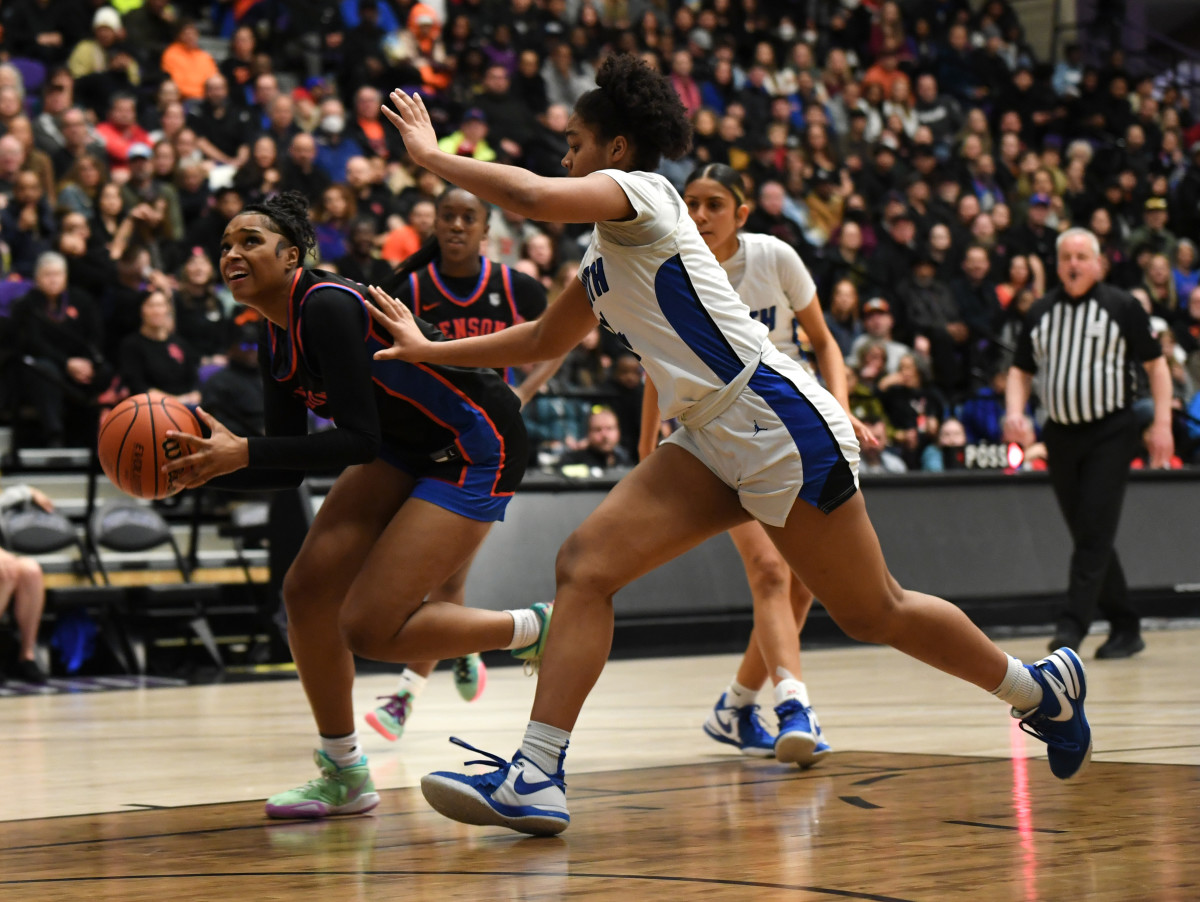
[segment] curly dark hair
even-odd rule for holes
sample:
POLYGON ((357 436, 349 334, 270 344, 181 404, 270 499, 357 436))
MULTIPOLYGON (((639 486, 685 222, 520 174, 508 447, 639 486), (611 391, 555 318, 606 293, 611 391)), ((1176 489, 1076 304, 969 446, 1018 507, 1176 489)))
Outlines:
POLYGON ((655 171, 663 155, 676 160, 691 148, 692 127, 685 108, 669 81, 639 58, 630 54, 612 54, 605 60, 596 76, 597 87, 581 96, 575 107, 575 113, 605 142, 620 135, 626 137, 633 146, 635 170, 655 171))
POLYGON ((315 231, 309 217, 309 201, 302 193, 295 191, 286 191, 261 202, 249 204, 243 207, 241 213, 257 213, 267 218, 272 229, 301 251, 300 260, 302 261, 312 252, 316 245, 315 231))

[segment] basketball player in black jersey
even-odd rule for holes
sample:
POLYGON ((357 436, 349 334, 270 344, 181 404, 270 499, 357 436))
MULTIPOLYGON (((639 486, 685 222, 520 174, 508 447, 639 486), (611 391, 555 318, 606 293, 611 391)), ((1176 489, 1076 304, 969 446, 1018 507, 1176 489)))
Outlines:
MULTIPOLYGON (((322 776, 301 787, 270 797, 265 808, 272 817, 310 818, 367 811, 379 803, 355 730, 352 700, 355 655, 392 662, 453 658, 482 650, 509 648, 525 660, 540 656, 549 617, 548 606, 501 613, 424 600, 474 553, 494 521, 499 520, 522 477, 527 458, 526 437, 516 396, 492 370, 376 361, 373 353, 392 344, 373 322, 360 284, 301 264, 316 243, 303 196, 291 192, 245 208, 228 223, 221 240, 220 271, 237 301, 257 309, 267 321, 259 355, 265 389, 265 437, 238 437, 202 410, 196 412, 212 432, 208 439, 190 439, 195 451, 167 466, 189 488, 245 468, 220 482, 224 487, 298 485, 307 469, 345 467, 318 512, 283 585, 290 645, 321 739, 315 757, 322 776), (308 434, 308 410, 335 421, 337 429, 308 434)), ((424 334, 437 341, 444 337, 438 328, 423 323, 424 334)))
MULTIPOLYGON (((448 339, 489 334, 541 316, 547 305, 545 289, 538 280, 481 256, 482 245, 487 235, 490 206, 462 188, 450 187, 438 197, 434 233, 422 248, 402 263, 391 283, 391 293, 423 319, 439 328, 448 339)), ((391 742, 400 738, 416 701, 437 661, 409 662, 399 678, 395 693, 380 698, 380 704, 365 716, 369 725, 391 742)), ((486 669, 479 654, 457 658, 453 663, 454 682, 462 699, 474 701, 486 686, 486 669)), ((512 387, 524 406, 557 371, 563 358, 537 364, 520 384, 512 387)), ((430 598, 463 605, 472 555, 430 598)), ((511 371, 498 371, 509 377, 511 371)))

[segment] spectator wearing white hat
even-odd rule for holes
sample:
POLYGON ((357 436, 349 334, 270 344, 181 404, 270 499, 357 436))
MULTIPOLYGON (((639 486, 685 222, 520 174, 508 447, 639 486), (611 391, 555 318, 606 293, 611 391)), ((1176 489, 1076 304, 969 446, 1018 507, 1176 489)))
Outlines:
POLYGON ((137 86, 140 82, 140 70, 135 59, 124 47, 124 33, 120 14, 113 7, 103 6, 95 10, 92 21, 92 37, 81 40, 68 57, 67 66, 72 76, 77 80, 90 76, 104 76, 109 80, 115 78, 118 83, 123 82, 128 86, 137 86))

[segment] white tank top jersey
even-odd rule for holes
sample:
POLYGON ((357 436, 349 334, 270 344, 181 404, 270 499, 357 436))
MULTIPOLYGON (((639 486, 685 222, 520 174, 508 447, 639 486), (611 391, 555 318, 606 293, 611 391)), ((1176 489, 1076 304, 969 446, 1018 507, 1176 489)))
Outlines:
POLYGON ((640 358, 643 366, 659 392, 661 417, 677 417, 699 400, 732 382, 748 364, 773 348, 766 325, 754 319, 696 229, 679 194, 667 179, 655 173, 600 170, 621 186, 636 214, 631 220, 596 223, 578 274, 597 318, 640 358))
POLYGON ((774 236, 754 233, 739 234, 739 246, 734 255, 722 263, 732 285, 750 309, 752 317, 767 326, 771 342, 781 351, 798 362, 805 363, 797 342, 795 314, 809 306, 816 294, 815 282, 797 252, 787 244, 774 236))

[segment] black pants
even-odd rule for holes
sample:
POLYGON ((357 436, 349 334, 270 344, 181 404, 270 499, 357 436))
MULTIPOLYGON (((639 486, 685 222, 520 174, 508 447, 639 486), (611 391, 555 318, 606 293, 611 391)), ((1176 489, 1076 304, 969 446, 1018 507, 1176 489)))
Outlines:
POLYGON ((923 333, 930 342, 930 360, 933 372, 933 382, 950 398, 955 398, 965 387, 965 383, 961 348, 945 329, 929 329, 923 333))
POLYGON ((37 412, 42 434, 41 440, 44 444, 87 446, 94 440, 98 414, 91 400, 107 388, 112 378, 112 372, 102 363, 94 364, 94 379, 88 386, 77 383, 69 377, 60 363, 48 358, 30 358, 20 368, 19 386, 23 403, 30 404, 37 412))
POLYGON ((1052 485, 1074 543, 1070 566, 1067 605, 1058 618, 1059 627, 1074 627, 1086 631, 1099 611, 1109 620, 1113 632, 1137 633, 1140 628, 1139 616, 1130 603, 1125 579, 1114 545, 1131 462, 1139 436, 1132 410, 1124 410, 1089 425, 1062 425, 1048 420, 1043 433, 1052 485))

